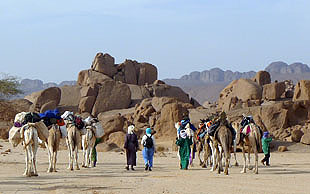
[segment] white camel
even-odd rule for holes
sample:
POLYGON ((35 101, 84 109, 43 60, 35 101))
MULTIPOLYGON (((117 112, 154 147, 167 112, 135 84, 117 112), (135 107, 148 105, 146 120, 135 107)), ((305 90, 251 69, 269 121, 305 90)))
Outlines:
POLYGON ((45 143, 46 148, 47 146, 49 161, 49 166, 47 172, 57 172, 56 168, 57 156, 57 151, 59 150, 59 146, 61 135, 60 128, 57 124, 53 124, 49 130, 48 143, 45 143))
POLYGON ((73 163, 75 163, 75 168, 76 170, 80 170, 78 163, 78 146, 80 142, 80 132, 74 124, 75 123, 69 122, 67 122, 66 127, 67 127, 68 135, 66 139, 67 147, 68 145, 69 157, 69 164, 68 168, 69 170, 73 170, 73 163))
POLYGON ((25 158, 26 166, 24 174, 24 176, 29 176, 27 177, 34 176, 38 176, 36 165, 36 155, 38 147, 38 133, 34 123, 28 123, 21 128, 21 138, 23 142, 23 146, 25 150, 25 158))
POLYGON ((86 134, 84 135, 82 135, 82 140, 83 156, 83 160, 82 167, 86 167, 84 168, 90 167, 94 167, 92 163, 91 162, 91 157, 92 151, 94 147, 96 139, 94 131, 95 129, 96 128, 92 125, 88 126, 86 126, 86 134))

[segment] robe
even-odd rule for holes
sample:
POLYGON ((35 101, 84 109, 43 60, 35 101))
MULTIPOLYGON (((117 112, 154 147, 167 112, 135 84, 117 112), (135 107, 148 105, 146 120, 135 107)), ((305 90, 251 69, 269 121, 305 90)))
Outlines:
POLYGON ((191 139, 187 137, 185 138, 181 138, 176 141, 176 143, 180 148, 179 150, 181 169, 187 169, 189 164, 190 154, 191 150, 190 147, 193 143, 191 139))
POLYGON ((126 134, 125 140, 124 147, 126 150, 127 165, 137 166, 136 165, 136 153, 138 149, 139 144, 138 143, 138 139, 135 133, 131 134, 126 134))

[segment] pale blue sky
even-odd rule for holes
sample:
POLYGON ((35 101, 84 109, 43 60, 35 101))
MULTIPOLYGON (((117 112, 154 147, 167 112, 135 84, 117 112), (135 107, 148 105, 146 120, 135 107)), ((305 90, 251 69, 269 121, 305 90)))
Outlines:
POLYGON ((119 64, 127 58, 151 63, 157 66, 159 71, 159 78, 176 78, 195 70, 201 71, 215 67, 225 69, 244 71, 264 69, 270 62, 281 60, 288 63, 299 62, 310 64, 310 0, 304 0, 141 0, 0 0, 0 71, 24 78, 40 79, 48 81, 76 80, 78 71, 89 68, 94 57, 97 52, 109 52, 119 64))

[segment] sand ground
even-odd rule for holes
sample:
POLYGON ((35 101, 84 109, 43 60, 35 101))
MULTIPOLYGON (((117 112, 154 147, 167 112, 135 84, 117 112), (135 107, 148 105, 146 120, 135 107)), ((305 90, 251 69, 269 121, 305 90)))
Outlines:
MULTIPOLYGON (((57 173, 46 173, 48 165, 47 158, 47 153, 45 149, 40 148, 37 155, 39 176, 28 178, 22 176, 25 167, 24 158, 24 153, 21 147, 12 148, 8 142, 0 140, 0 151, 3 152, 11 147, 11 152, 0 155, 0 193, 49 193, 53 194, 64 193, 166 193, 237 193, 241 194, 246 193, 285 193, 289 194, 296 193, 310 193, 310 148, 295 146, 292 151, 282 153, 274 152, 271 155, 271 167, 265 167, 259 164, 259 174, 257 175, 250 171, 246 174, 240 174, 242 166, 230 168, 230 175, 228 176, 209 171, 209 169, 202 169, 198 164, 198 160, 194 161, 195 166, 187 171, 180 170, 178 166, 178 159, 175 152, 157 153, 154 159, 154 168, 152 172, 145 172, 143 166, 142 153, 138 151, 138 164, 135 171, 127 171, 124 169, 125 163, 125 154, 117 152, 99 152, 99 162, 96 168, 84 169, 77 171, 70 171, 66 169, 68 159, 66 150, 59 151, 57 173)), ((239 152, 237 156, 239 163, 242 163, 242 157, 239 152)), ((260 160, 264 155, 260 154, 260 160)), ((79 161, 81 162, 81 151, 79 161)))

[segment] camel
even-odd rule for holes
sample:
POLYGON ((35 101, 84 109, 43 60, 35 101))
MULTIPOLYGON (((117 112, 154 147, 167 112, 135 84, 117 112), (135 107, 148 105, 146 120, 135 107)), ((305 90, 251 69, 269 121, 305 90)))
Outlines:
POLYGON ((224 175, 228 175, 228 170, 230 162, 231 154, 230 149, 232 142, 232 135, 230 130, 224 124, 220 124, 214 136, 215 137, 210 136, 211 142, 210 140, 210 144, 212 151, 212 158, 213 164, 211 170, 211 171, 215 171, 218 165, 218 174, 219 172, 219 175, 223 168, 222 163, 222 157, 224 153, 225 163, 224 175))
POLYGON ((48 141, 49 142, 45 143, 46 148, 47 146, 49 161, 49 166, 47 172, 57 172, 56 168, 57 156, 57 151, 59 150, 59 146, 61 135, 60 128, 57 124, 53 124, 50 128, 49 131, 48 141))
POLYGON ((91 157, 92 151, 94 147, 96 141, 95 132, 94 134, 95 127, 92 125, 86 127, 86 134, 84 135, 82 135, 82 140, 83 156, 83 160, 82 167, 86 167, 85 168, 89 167, 93 167, 93 165, 91 162, 91 157))
POLYGON ((78 148, 80 141, 80 132, 74 124, 75 123, 73 123, 69 121, 65 121, 67 122, 66 125, 68 133, 68 135, 66 139, 67 147, 68 145, 69 155, 69 164, 68 168, 69 170, 73 170, 73 164, 75 161, 75 168, 76 170, 80 170, 78 163, 78 148))
POLYGON ((21 128, 21 138, 23 141, 23 146, 25 150, 25 158, 26 166, 25 171, 23 175, 28 177, 33 176, 38 176, 36 165, 36 155, 38 147, 38 133, 36 128, 35 127, 35 123, 28 123, 21 128))
MULTIPOLYGON (((209 165, 207 164, 211 164, 211 148, 208 142, 210 141, 209 136, 207 135, 202 136, 204 137, 198 137, 198 134, 197 136, 197 141, 198 153, 198 157, 200 162, 200 166, 203 168, 205 168, 209 165), (201 154, 202 150, 204 154, 203 157, 203 161, 201 158, 201 154), (210 159, 210 161, 207 160, 210 159)), ((203 129, 201 128, 205 128, 205 123, 203 122, 199 124, 199 131, 203 129)))
POLYGON ((250 170, 252 169, 250 165, 250 156, 251 150, 253 150, 255 157, 255 164, 254 173, 257 174, 258 174, 258 153, 261 147, 261 135, 260 130, 256 124, 252 123, 249 124, 242 129, 242 132, 249 128, 250 129, 248 134, 244 134, 245 136, 241 141, 240 137, 241 133, 239 130, 239 123, 236 122, 232 124, 234 128, 237 132, 237 143, 242 146, 242 150, 244 162, 243 171, 242 169, 241 173, 246 173, 246 169, 247 165, 246 162, 245 149, 245 145, 248 145, 248 169, 250 170), (239 144, 238 142, 239 140, 239 144))

